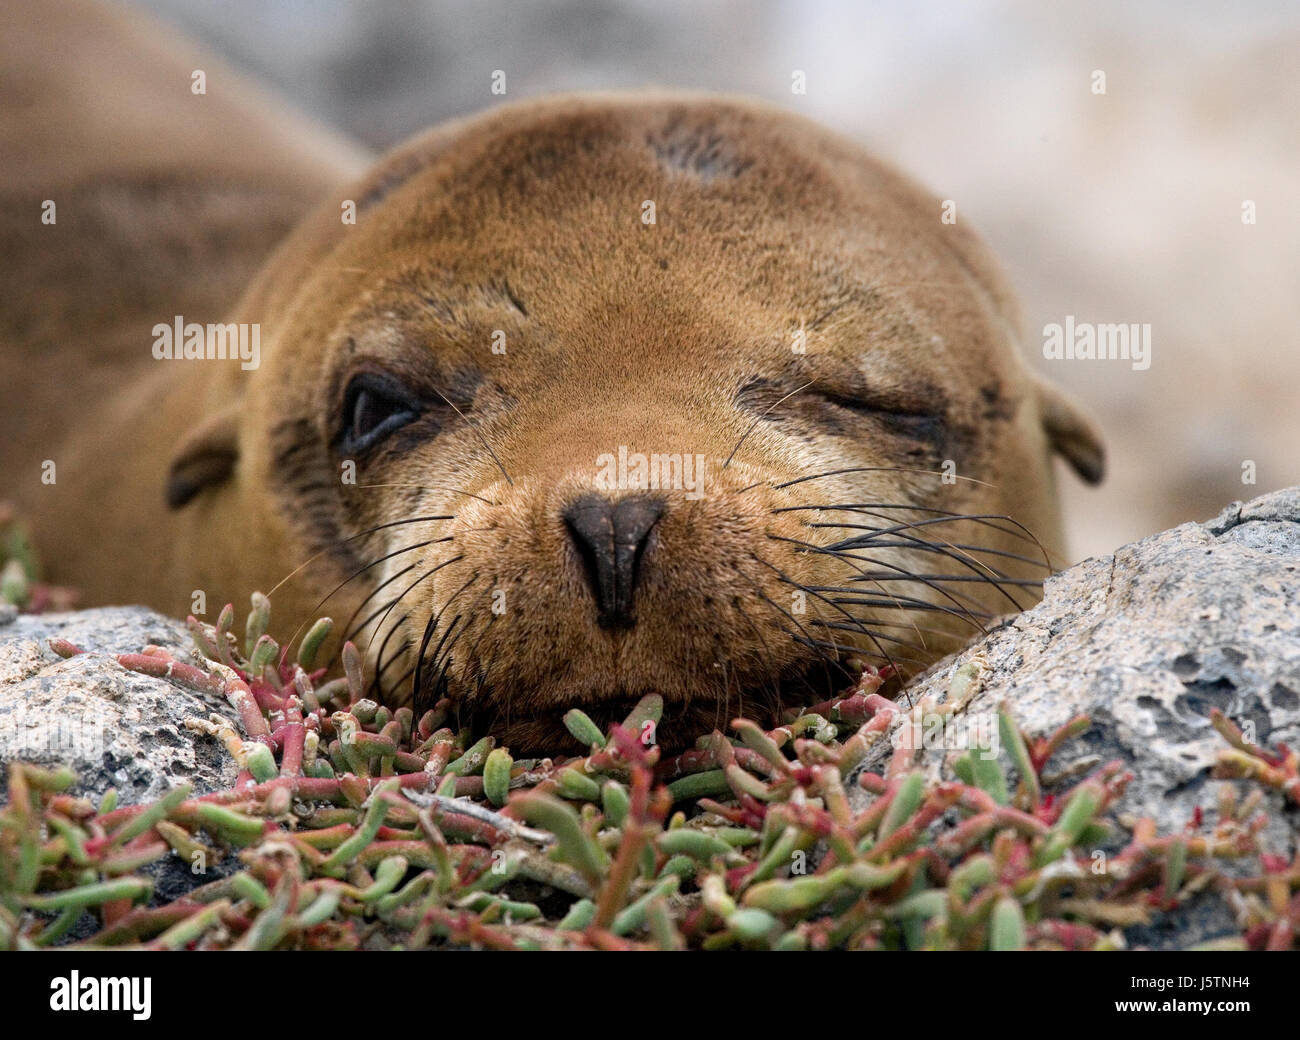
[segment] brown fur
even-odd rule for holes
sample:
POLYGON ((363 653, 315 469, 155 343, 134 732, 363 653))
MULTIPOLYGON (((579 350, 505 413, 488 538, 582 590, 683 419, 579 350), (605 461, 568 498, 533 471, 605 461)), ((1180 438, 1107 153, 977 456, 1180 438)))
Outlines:
MULTIPOLYGON (((947 577, 1042 578, 1040 542, 1056 553, 1060 537, 1049 455, 1056 446, 1091 480, 1100 476, 1101 454, 1092 430, 1057 393, 1040 388, 1019 357, 1012 298, 982 247, 966 227, 942 225, 937 201, 844 141, 793 115, 744 101, 678 94, 562 98, 511 106, 438 129, 391 154, 358 185, 327 199, 279 249, 225 320, 262 324, 262 367, 250 373, 229 362, 154 362, 147 328, 186 309, 152 297, 128 338, 139 368, 96 385, 101 404, 89 412, 79 361, 96 343, 89 334, 60 354, 69 383, 42 398, 47 430, 69 430, 60 448, 40 436, 3 478, 29 512, 58 578, 85 586, 94 600, 137 600, 184 611, 194 589, 241 603, 311 559, 275 596, 278 616, 305 620, 332 588, 371 564, 324 605, 340 621, 357 608, 360 620, 412 588, 358 634, 390 702, 409 700, 419 646, 427 647, 417 702, 448 692, 517 748, 553 741, 564 709, 578 704, 603 721, 651 690, 665 696, 673 739, 789 696, 828 696, 848 655, 916 670, 975 634, 979 619, 1033 601, 1033 587, 947 577), (644 549, 631 627, 602 628, 563 510, 597 488, 598 456, 628 452, 704 454, 708 465, 705 497, 662 491, 663 514, 644 549), (364 368, 397 376, 420 397, 423 416, 356 461, 359 487, 342 484, 336 425, 349 377, 364 368), (815 550, 871 527, 895 529, 844 557, 815 550), (37 486, 39 458, 60 459, 56 489, 37 486), (1017 523, 946 520, 940 512, 1011 517, 1017 523), (340 223, 340 199, 359 202, 357 225, 340 223), (658 222, 642 224, 642 201, 654 200, 658 222), (945 459, 956 462, 956 483, 939 479, 945 459), (505 332, 506 353, 491 352, 494 331, 505 332), (169 480, 179 506, 163 506, 169 480)), ((72 299, 76 288, 60 283, 30 287, 41 300, 72 299)), ((40 421, 12 382, 22 429, 40 421)), ((34 341, 11 321, 6 334, 26 350, 34 341)))

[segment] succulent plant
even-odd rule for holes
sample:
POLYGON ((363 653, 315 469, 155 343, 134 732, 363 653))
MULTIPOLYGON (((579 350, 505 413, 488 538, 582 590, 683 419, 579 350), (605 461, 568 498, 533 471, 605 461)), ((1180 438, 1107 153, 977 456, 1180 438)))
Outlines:
MULTIPOLYGON (((331 679, 315 658, 332 625, 324 618, 307 633, 294 660, 268 636, 270 603, 258 595, 240 641, 228 606, 213 627, 190 619, 191 632, 209 667, 195 667, 155 647, 116 657, 121 666, 222 696, 234 707, 239 728, 220 716, 187 720, 187 727, 221 742, 241 770, 233 788, 196 797, 185 784, 148 805, 118 806, 112 792, 97 804, 76 795, 73 773, 10 763, 8 802, 0 812, 0 947, 29 949, 65 944, 76 929, 76 946, 180 949, 417 947, 444 945, 506 949, 824 949, 1112 949, 1125 946, 1123 928, 1153 920, 1192 899, 1226 899, 1241 929, 1216 947, 1292 949, 1300 919, 1300 861, 1288 862, 1261 849, 1261 792, 1271 787, 1300 802, 1296 753, 1256 748, 1220 715, 1214 722, 1227 741, 1215 775, 1242 781, 1223 785, 1213 827, 1198 813, 1181 833, 1161 836, 1147 818, 1116 825, 1130 773, 1113 761, 1068 784, 1043 778, 1058 749, 1088 730, 1086 717, 1036 739, 1020 732, 1007 705, 997 719, 1003 758, 972 752, 947 756, 945 779, 929 779, 907 747, 896 747, 883 774, 861 770, 869 750, 909 708, 879 695, 884 673, 871 671, 836 700, 792 712, 774 729, 741 719, 670 758, 646 739, 664 706, 652 695, 606 733, 576 708, 564 720, 584 756, 525 759, 453 725, 456 706, 444 700, 419 719, 368 700, 358 651, 345 643, 342 675, 331 679), (158 899, 145 868, 172 855, 194 866, 195 888, 170 902, 158 899), (238 870, 205 882, 202 867, 237 856, 238 870)), ((63 639, 50 641, 63 657, 83 652, 63 639)), ((922 704, 913 710, 944 713, 944 705, 922 704)))

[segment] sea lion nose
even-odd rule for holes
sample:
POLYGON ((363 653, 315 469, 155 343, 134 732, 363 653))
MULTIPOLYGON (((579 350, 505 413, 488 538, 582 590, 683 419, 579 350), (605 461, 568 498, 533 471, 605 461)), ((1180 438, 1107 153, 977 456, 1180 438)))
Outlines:
POLYGON ((594 493, 578 497, 564 509, 561 514, 573 543, 584 563, 588 583, 596 600, 599 625, 606 628, 627 628, 633 626, 632 603, 643 554, 655 527, 667 508, 658 496, 642 494, 630 495, 614 501, 594 493))

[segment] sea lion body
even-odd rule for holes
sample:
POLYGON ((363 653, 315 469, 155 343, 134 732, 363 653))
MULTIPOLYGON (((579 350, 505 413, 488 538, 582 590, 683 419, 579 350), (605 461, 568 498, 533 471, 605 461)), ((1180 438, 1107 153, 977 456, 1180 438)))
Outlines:
POLYGON ((0 256, 6 287, 0 298, 0 498, 14 499, 33 528, 49 577, 77 586, 83 603, 143 602, 180 615, 192 609, 193 589, 218 588, 225 561, 211 561, 185 542, 187 521, 159 504, 176 444, 204 418, 206 374, 170 368, 152 358, 153 326, 182 315, 191 322, 222 322, 270 253, 317 200, 368 165, 368 153, 271 100, 213 58, 155 22, 120 6, 77 0, 3 0, 0 60, 0 256), (204 72, 206 94, 193 94, 195 70, 204 72), (189 564, 199 564, 201 581, 191 585, 189 564))
POLYGON ((197 588, 216 604, 270 587, 305 562, 275 595, 277 616, 349 615, 385 698, 424 707, 445 694, 516 748, 544 748, 561 734, 560 715, 577 705, 604 723, 649 691, 665 697, 665 739, 687 739, 742 712, 761 714, 783 700, 828 697, 863 659, 913 673, 968 639, 988 617, 1028 604, 1061 543, 1050 456, 1058 449, 1090 480, 1100 476, 1101 452, 1089 427, 1020 360, 1012 295, 966 226, 942 223, 940 202, 846 142, 799 117, 761 104, 690 94, 566 97, 509 106, 437 129, 390 154, 355 185, 330 195, 275 252, 223 320, 260 329, 260 366, 250 371, 233 361, 154 361, 142 328, 138 373, 114 388, 92 424, 69 417, 57 493, 31 493, 32 457, 4 479, 21 497, 60 580, 84 584, 96 599, 139 600, 182 611, 197 588))

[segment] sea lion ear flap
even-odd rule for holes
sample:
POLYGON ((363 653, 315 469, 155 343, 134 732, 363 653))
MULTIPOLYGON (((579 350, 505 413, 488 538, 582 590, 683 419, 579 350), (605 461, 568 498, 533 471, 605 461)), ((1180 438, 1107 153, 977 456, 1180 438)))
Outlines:
POLYGON ((1053 450, 1062 456, 1083 480, 1092 485, 1100 483, 1105 474, 1105 448, 1098 430, 1069 397, 1056 387, 1041 379, 1037 381, 1042 424, 1053 450))
POLYGON ((165 501, 170 509, 179 509, 205 489, 219 485, 231 477, 239 457, 237 411, 233 406, 211 417, 192 430, 184 439, 169 468, 165 491, 165 501))

